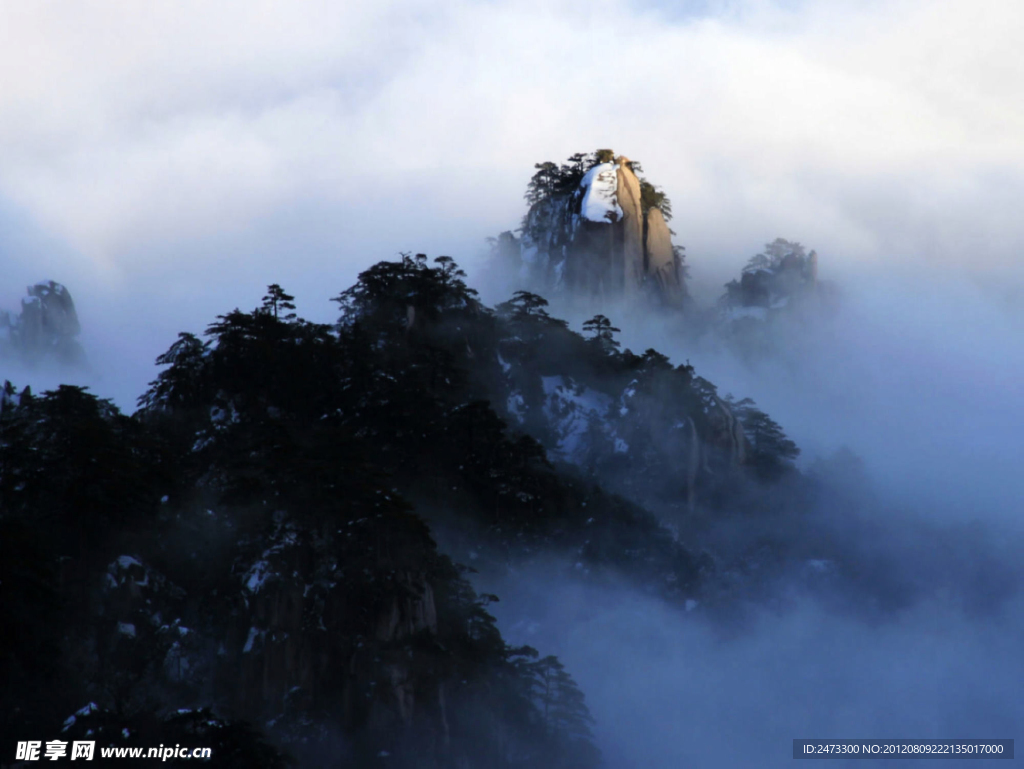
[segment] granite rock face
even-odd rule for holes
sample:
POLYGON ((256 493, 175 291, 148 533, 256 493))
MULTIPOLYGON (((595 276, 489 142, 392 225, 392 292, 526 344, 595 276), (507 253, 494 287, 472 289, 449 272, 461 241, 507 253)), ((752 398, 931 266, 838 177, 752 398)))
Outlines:
POLYGON ((627 158, 620 156, 617 160, 617 195, 619 204, 623 211, 622 228, 622 258, 624 270, 624 292, 627 297, 634 297, 643 285, 646 277, 644 266, 645 259, 644 228, 644 212, 641 199, 641 190, 639 181, 631 169, 627 158))
POLYGON ((685 292, 682 276, 678 267, 677 258, 671 240, 671 233, 661 211, 655 207, 647 211, 645 222, 645 272, 649 280, 653 281, 665 296, 682 296, 685 292))
POLYGON ((615 157, 610 150, 600 150, 594 154, 573 156, 573 166, 538 165, 540 172, 532 184, 532 203, 523 223, 521 239, 504 232, 495 243, 500 254, 520 264, 520 276, 531 289, 547 294, 564 293, 587 299, 641 301, 655 300, 665 305, 679 307, 687 297, 680 252, 672 243, 665 212, 669 210, 663 194, 637 174, 634 163, 624 156, 615 157))

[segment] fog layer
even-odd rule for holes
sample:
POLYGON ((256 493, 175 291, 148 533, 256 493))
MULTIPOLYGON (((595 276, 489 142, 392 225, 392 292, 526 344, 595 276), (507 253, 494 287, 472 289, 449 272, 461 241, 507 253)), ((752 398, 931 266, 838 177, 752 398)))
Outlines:
MULTIPOLYGON (((802 446, 801 468, 826 484, 813 515, 807 518, 733 518, 710 540, 691 540, 698 549, 712 540, 722 563, 765 536, 804 543, 807 560, 765 577, 755 595, 738 596, 727 618, 713 599, 686 610, 622 587, 574 581, 572 564, 546 564, 551 573, 536 583, 527 569, 486 586, 504 598, 494 609, 512 639, 553 648, 586 690, 609 766, 788 766, 793 738, 891 738, 1014 737, 1024 715, 1013 681, 1021 675, 1022 606, 1019 552, 1024 481, 1019 472, 1024 404, 1017 391, 1024 372, 1024 311, 1014 282, 995 287, 967 267, 939 271, 912 257, 890 271, 847 266, 832 273, 841 296, 836 314, 780 331, 775 353, 742 357, 714 335, 686 342, 676 322, 622 322, 624 344, 640 351, 650 346, 691 362, 723 391, 754 398, 802 446), (863 460, 863 475, 833 476, 827 459, 846 447, 863 460)), ((757 585, 757 565, 742 580, 757 585)))
MULTIPOLYGON (((436 6, 414 0, 337 5, 308 0, 253 13, 247 5, 225 0, 130 12, 117 2, 55 3, 0 9, 0 62, 10 74, 0 89, 0 307, 12 307, 27 283, 54 278, 72 289, 94 360, 154 359, 181 330, 199 330, 219 311, 256 306, 266 284, 277 281, 297 297, 305 317, 330 320, 329 297, 351 284, 356 272, 401 250, 451 254, 465 264, 474 260, 484 238, 517 225, 533 163, 603 146, 637 159, 674 201, 676 240, 687 247, 696 288, 715 292, 762 243, 777 236, 800 240, 839 263, 886 271, 918 258, 938 270, 971 261, 995 287, 1016 275, 1024 239, 1018 203, 1024 182, 1019 98, 1021 6, 1008 0, 963 4, 910 0, 886 3, 722 2, 459 2, 436 6)), ((126 370, 131 383, 118 402, 129 407, 149 375, 126 370)))
MULTIPOLYGON (((697 608, 687 613, 631 591, 574 585, 560 589, 516 589, 517 580, 503 586, 503 605, 494 609, 511 639, 553 648, 581 684, 597 722, 596 732, 609 766, 618 768, 692 766, 749 767, 790 766, 793 738, 839 739, 844 738, 1005 738, 1016 734, 1024 714, 1015 683, 1023 672, 1019 649, 1024 638, 1018 597, 996 614, 981 617, 960 607, 948 594, 923 600, 908 609, 869 623, 831 607, 794 587, 784 604, 756 611, 744 632, 725 634, 697 608)), ((860 760, 850 766, 887 765, 860 760)))

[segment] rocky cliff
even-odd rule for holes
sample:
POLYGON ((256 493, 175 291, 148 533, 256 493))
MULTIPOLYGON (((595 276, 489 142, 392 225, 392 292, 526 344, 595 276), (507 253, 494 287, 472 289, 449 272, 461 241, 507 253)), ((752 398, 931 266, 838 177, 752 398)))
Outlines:
POLYGON ((498 250, 519 266, 521 278, 529 288, 546 293, 564 293, 600 300, 647 300, 653 297, 667 306, 680 306, 687 298, 680 247, 673 247, 667 222, 671 211, 667 197, 640 175, 638 164, 607 149, 574 156, 561 168, 552 163, 539 164, 526 196, 531 206, 524 219, 520 238, 507 231, 497 240, 498 250))
POLYGON ((725 292, 718 301, 711 327, 725 341, 740 344, 740 349, 746 354, 761 356, 777 351, 779 345, 825 317, 835 308, 838 297, 833 285, 818 279, 818 254, 813 250, 808 253, 800 243, 779 238, 765 245, 765 250, 750 259, 738 278, 725 285, 725 292))
POLYGON ((765 251, 751 258, 742 271, 740 278, 726 285, 726 292, 720 303, 726 308, 759 308, 763 310, 779 309, 800 301, 815 292, 818 282, 818 254, 812 250, 808 255, 801 244, 778 238, 771 243, 766 244, 765 251))
POLYGON ((66 366, 79 366, 85 364, 85 355, 77 339, 81 329, 71 294, 65 286, 52 280, 38 283, 27 288, 27 298, 21 300, 21 314, 13 315, 7 311, 0 310, 0 359, 11 359, 30 364, 53 362, 66 366))

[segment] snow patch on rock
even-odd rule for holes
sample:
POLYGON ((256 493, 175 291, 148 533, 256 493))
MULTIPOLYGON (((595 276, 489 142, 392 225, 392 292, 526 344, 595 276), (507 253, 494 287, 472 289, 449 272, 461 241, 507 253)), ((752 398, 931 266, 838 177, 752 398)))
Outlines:
POLYGON ((582 438, 592 422, 597 421, 607 433, 608 429, 605 418, 612 404, 612 398, 605 394, 592 389, 576 385, 571 378, 562 376, 542 377, 542 384, 545 395, 545 413, 559 438, 558 445, 554 453, 564 460, 578 462, 584 445, 582 438))
POLYGON ((615 164, 609 162, 599 164, 590 169, 584 177, 580 185, 585 192, 581 207, 581 215, 587 221, 606 223, 620 221, 623 217, 623 212, 619 205, 617 197, 618 178, 615 164))

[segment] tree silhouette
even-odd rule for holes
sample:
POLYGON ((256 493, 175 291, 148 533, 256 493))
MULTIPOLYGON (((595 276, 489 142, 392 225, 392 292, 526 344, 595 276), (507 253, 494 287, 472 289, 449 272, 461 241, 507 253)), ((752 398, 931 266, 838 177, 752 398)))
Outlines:
POLYGON ((546 656, 526 665, 531 677, 531 689, 544 729, 548 734, 568 736, 570 740, 588 741, 592 739, 591 727, 594 721, 585 702, 585 696, 558 658, 554 656, 546 656))
POLYGON ((551 317, 545 308, 549 305, 548 301, 539 295, 523 290, 519 290, 514 293, 512 298, 506 302, 498 305, 497 310, 499 314, 514 322, 529 322, 534 321, 566 327, 567 322, 551 317))
MULTIPOLYGON (((268 288, 268 292, 263 298, 262 310, 271 314, 275 319, 279 319, 281 311, 290 310, 295 310, 294 297, 288 294, 277 284, 271 284, 268 288)), ((292 312, 285 315, 283 319, 287 321, 296 319, 296 313, 292 312)))
POLYGON ((747 464, 761 479, 774 480, 792 466, 792 462, 801 452, 796 444, 788 438, 780 425, 758 408, 752 399, 745 398, 735 403, 730 396, 726 400, 742 424, 748 444, 747 464))
POLYGON ((620 346, 620 343, 614 338, 614 334, 622 330, 611 325, 611 321, 604 315, 598 314, 583 324, 583 332, 591 335, 591 341, 595 343, 607 352, 611 352, 620 346))

